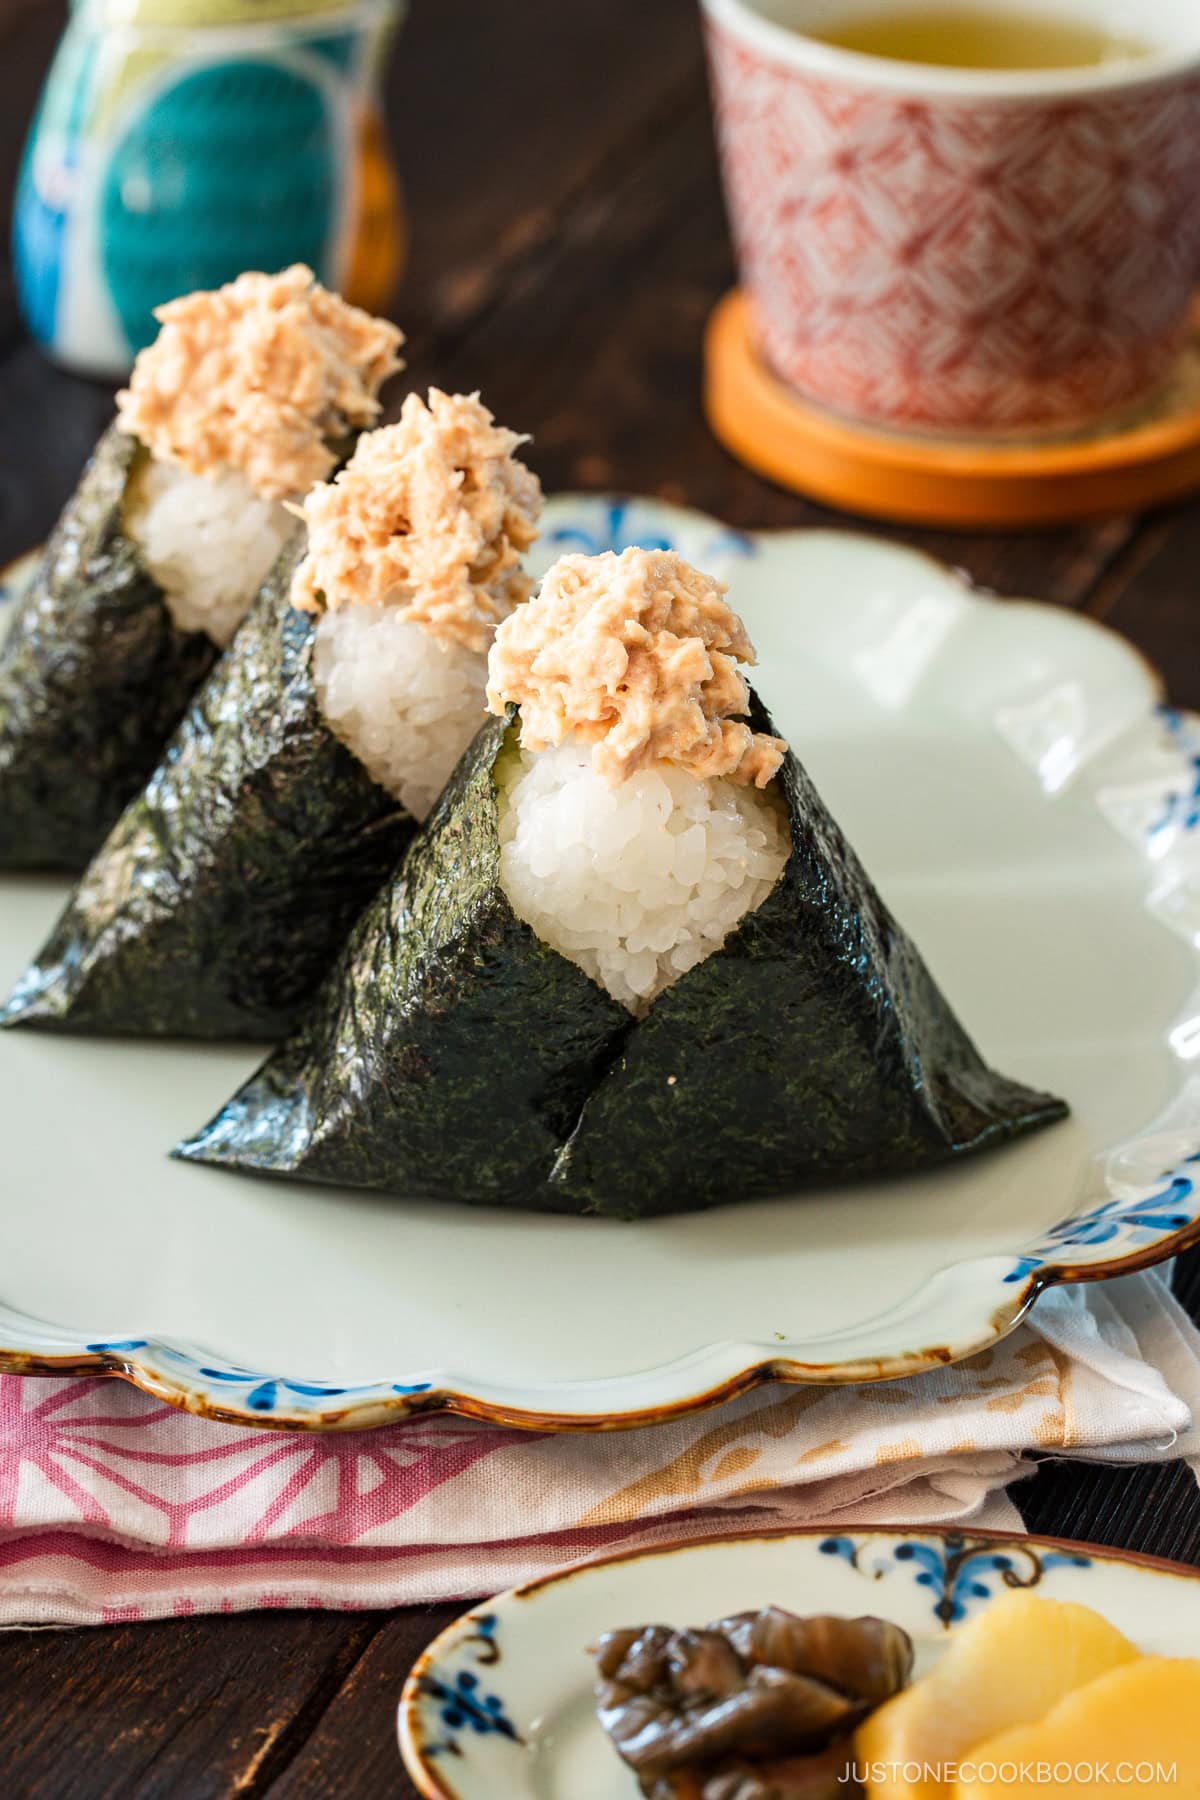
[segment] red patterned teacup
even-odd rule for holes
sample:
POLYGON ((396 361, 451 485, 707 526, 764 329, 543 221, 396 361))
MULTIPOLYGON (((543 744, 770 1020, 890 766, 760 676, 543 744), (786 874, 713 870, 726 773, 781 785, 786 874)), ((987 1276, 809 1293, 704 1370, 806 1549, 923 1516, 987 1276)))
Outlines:
MULTIPOLYGON (((1064 71, 1019 72, 920 66, 841 50, 800 34, 888 8, 882 0, 702 0, 726 189, 744 285, 752 295, 763 353, 779 375, 802 395, 854 419, 898 428, 986 434, 1068 430, 1119 415, 1148 397, 1166 380, 1187 332, 1192 295, 1200 273, 1200 0, 1140 0, 1133 17, 1151 52, 1138 60, 1064 71)), ((1117 10, 1102 0, 1042 0, 1047 9, 1104 25, 1117 10)))

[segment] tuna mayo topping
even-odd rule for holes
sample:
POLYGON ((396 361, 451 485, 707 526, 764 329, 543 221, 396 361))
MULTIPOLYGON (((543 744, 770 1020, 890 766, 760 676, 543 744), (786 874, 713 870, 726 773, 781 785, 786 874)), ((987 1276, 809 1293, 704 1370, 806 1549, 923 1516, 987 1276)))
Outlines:
POLYGON ((379 416, 378 389, 402 364, 397 352, 404 336, 396 326, 351 306, 317 282, 308 267, 298 264, 278 274, 246 273, 219 289, 188 294, 155 309, 161 328, 154 342, 137 355, 128 388, 117 395, 119 426, 145 444, 157 458, 204 477, 238 470, 260 496, 275 499, 297 494, 326 477, 338 459, 336 442, 379 416))
POLYGON ((612 788, 652 763, 670 762, 705 780, 723 776, 738 784, 764 787, 777 772, 787 748, 785 741, 755 732, 738 716, 748 709, 749 689, 736 664, 754 664, 755 652, 741 620, 724 599, 725 585, 700 573, 676 553, 629 548, 619 554, 563 556, 547 572, 537 597, 499 625, 489 658, 488 706, 496 714, 515 702, 520 712, 522 746, 536 752, 571 735, 592 746, 593 767, 612 788))
POLYGON ((416 393, 407 396, 398 423, 367 433, 334 481, 313 488, 298 508, 308 527, 308 551, 293 580, 292 605, 309 612, 354 605, 394 607, 433 635, 478 651, 486 650, 494 625, 529 596, 531 586, 519 559, 536 537, 543 496, 536 476, 513 454, 525 439, 497 424, 477 395, 449 395, 432 388, 427 405, 416 393))

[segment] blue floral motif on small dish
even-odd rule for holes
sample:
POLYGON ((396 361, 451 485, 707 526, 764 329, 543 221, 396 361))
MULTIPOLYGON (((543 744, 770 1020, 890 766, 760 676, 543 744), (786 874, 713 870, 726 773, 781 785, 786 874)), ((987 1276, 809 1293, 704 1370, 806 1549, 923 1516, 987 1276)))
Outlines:
POLYGON ((909 1569, 918 1585, 929 1590, 934 1597, 933 1613, 947 1629, 965 1619, 973 1608, 995 1597, 996 1581, 1008 1589, 1037 1587, 1047 1571, 1056 1567, 1091 1568, 1091 1559, 1081 1553, 1041 1549, 1033 1545, 1016 1544, 1003 1548, 951 1532, 942 1540, 905 1540, 895 1543, 872 1537, 830 1536, 819 1543, 822 1554, 841 1557, 858 1571, 878 1581, 898 1569, 909 1569))
MULTIPOLYGON (((499 1735, 519 1745, 522 1741, 500 1695, 485 1691, 475 1668, 467 1666, 445 1679, 427 1675, 419 1680, 419 1693, 436 1704, 441 1736, 423 1747, 428 1757, 447 1755, 463 1756, 463 1735, 499 1735)), ((470 1615, 466 1622, 475 1627, 461 1639, 458 1647, 477 1666, 495 1666, 502 1658, 496 1636, 498 1620, 494 1614, 470 1615)))

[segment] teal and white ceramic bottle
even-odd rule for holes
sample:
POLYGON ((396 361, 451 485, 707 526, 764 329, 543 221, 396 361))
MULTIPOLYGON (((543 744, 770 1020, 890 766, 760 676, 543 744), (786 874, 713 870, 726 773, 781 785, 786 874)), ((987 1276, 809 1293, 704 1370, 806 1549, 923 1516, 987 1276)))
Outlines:
POLYGON ((50 71, 25 151, 14 213, 14 257, 21 308, 33 335, 57 361, 84 372, 117 377, 156 330, 151 309, 179 293, 217 286, 249 268, 271 271, 306 261, 325 284, 372 310, 383 310, 400 271, 403 232, 398 187, 382 134, 377 77, 404 0, 77 0, 50 71))

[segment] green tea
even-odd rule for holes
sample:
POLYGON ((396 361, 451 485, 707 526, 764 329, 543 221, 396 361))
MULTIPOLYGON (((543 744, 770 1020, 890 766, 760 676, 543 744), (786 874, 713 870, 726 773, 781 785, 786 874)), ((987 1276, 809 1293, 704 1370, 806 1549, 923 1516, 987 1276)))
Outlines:
POLYGON ((803 33, 833 46, 889 59, 970 69, 1051 70, 1093 66, 1150 55, 1152 46, 1136 37, 1106 29, 1102 24, 1000 8, 978 10, 967 7, 929 7, 917 5, 883 13, 876 11, 828 28, 803 33))

